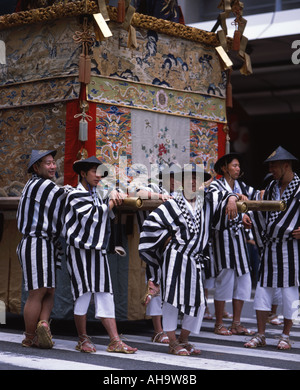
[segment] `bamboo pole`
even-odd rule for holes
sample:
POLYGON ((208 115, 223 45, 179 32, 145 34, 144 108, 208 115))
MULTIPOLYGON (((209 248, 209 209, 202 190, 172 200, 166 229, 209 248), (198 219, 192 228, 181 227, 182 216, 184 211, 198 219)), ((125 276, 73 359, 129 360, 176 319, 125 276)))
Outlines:
POLYGON ((139 197, 129 197, 124 199, 121 205, 115 207, 120 210, 131 210, 135 211, 140 210, 153 210, 160 206, 163 202, 162 200, 158 199, 142 199, 139 197))
POLYGON ((286 207, 286 203, 283 201, 261 200, 261 201, 248 200, 246 201, 238 201, 237 204, 238 212, 243 213, 247 212, 248 211, 285 211, 286 207))
MULTIPOLYGON (((285 211, 286 207, 286 203, 283 201, 269 201, 265 200, 259 201, 253 201, 247 200, 249 201, 237 201, 237 208, 239 213, 244 213, 248 211, 285 211)), ((116 207, 120 210, 130 210, 134 211, 141 210, 148 210, 150 211, 155 209, 160 206, 164 202, 160 199, 142 199, 138 197, 129 197, 124 199, 122 205, 116 207)))

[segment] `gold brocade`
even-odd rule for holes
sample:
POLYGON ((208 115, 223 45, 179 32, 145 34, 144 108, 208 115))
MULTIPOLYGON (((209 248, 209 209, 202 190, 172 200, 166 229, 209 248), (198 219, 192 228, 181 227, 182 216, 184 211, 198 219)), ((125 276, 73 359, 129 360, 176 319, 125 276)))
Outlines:
MULTIPOLYGON (((87 0, 64 4, 60 3, 45 8, 37 9, 10 14, 0 16, 0 31, 14 27, 29 24, 40 23, 44 23, 51 20, 60 19, 68 17, 83 15, 87 13, 91 15, 95 13, 99 12, 99 6, 93 1, 87 0), (87 5, 87 12, 85 12, 85 5, 87 5)), ((182 24, 168 21, 150 16, 141 14, 135 12, 132 17, 131 24, 134 27, 142 28, 151 30, 169 35, 178 37, 212 46, 217 46, 219 43, 215 33, 205 31, 192 27, 186 26, 182 24)), ((107 9, 110 20, 117 22, 117 8, 108 6, 107 9)), ((231 37, 226 39, 230 41, 231 37)))

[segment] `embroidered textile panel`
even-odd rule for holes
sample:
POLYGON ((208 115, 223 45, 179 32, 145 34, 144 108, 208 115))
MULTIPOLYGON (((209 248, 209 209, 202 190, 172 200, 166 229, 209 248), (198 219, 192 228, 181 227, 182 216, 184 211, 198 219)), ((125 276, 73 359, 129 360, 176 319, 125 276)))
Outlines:
POLYGON ((87 87, 87 99, 93 102, 152 111, 167 114, 193 117, 215 122, 226 123, 226 106, 225 102, 226 90, 226 75, 221 69, 219 59, 214 47, 205 46, 197 42, 188 41, 149 30, 137 29, 137 49, 127 49, 127 32, 121 29, 118 24, 110 22, 110 26, 113 36, 108 40, 96 43, 93 48, 92 73, 91 82, 87 87))
POLYGON ((206 121, 202 121, 191 119, 190 122, 190 157, 192 161, 198 164, 203 164, 206 171, 212 173, 214 165, 218 158, 218 153, 220 153, 218 142, 219 128, 217 123, 206 121))
MULTIPOLYGON (((120 169, 120 165, 121 158, 125 159, 127 166, 131 166, 132 162, 131 110, 121 107, 98 104, 96 110, 96 155, 104 164, 113 166, 115 177, 126 184, 128 180, 128 173, 125 166, 124 169, 120 169)), ((122 163, 121 168, 123 168, 122 163)))
POLYGON ((82 28, 77 18, 68 18, 42 24, 38 24, 26 25, 14 28, 14 30, 8 30, 0 31, 0 40, 4 41, 6 45, 6 65, 0 65, 0 86, 57 77, 65 77, 71 75, 78 75, 78 70, 79 56, 81 52, 81 45, 79 45, 73 40, 73 36, 77 30, 81 32, 82 28))
POLYGON ((13 85, 0 88, 0 109, 21 106, 39 105, 61 101, 78 99, 80 91, 80 84, 75 77, 67 77, 63 78, 60 78, 41 80, 34 82, 19 84, 13 84, 13 85))
POLYGON ((190 162, 190 141, 189 137, 190 125, 190 119, 186 118, 148 112, 146 111, 132 110, 131 114, 132 132, 132 159, 137 169, 140 163, 145 166, 150 176, 150 164, 155 164, 154 167, 165 166, 171 163, 177 163, 182 166, 190 162))
POLYGON ((129 182, 138 175, 143 175, 146 179, 151 173, 151 164, 155 164, 155 168, 161 165, 173 162, 183 165, 193 161, 203 165, 208 172, 212 172, 214 163, 218 158, 218 136, 219 126, 214 122, 202 121, 188 118, 184 118, 156 113, 113 106, 97 104, 96 113, 96 156, 105 164, 113 166, 116 179, 120 179, 122 184, 129 182))
POLYGON ((98 77, 92 77, 90 83, 87 87, 87 100, 97 102, 141 109, 144 111, 154 111, 166 114, 195 117, 195 118, 219 122, 226 122, 226 103, 224 99, 192 92, 188 91, 181 91, 152 85, 148 85, 122 80, 98 77))
POLYGON ((20 196, 22 189, 29 177, 27 173, 27 169, 32 149, 55 149, 58 151, 56 157, 58 177, 61 179, 63 174, 63 166, 65 142, 65 129, 66 107, 63 103, 18 108, 0 111, 0 164, 1 168, 0 181, 0 196, 20 196))
POLYGON ((205 46, 200 43, 177 38, 150 30, 136 29, 138 48, 128 50, 127 45, 128 33, 115 23, 110 22, 109 26, 114 36, 99 43, 93 48, 93 59, 92 74, 107 77, 114 77, 134 81, 145 84, 155 85, 185 91, 192 91, 224 98, 226 97, 226 74, 222 72, 219 59, 214 47, 205 46))

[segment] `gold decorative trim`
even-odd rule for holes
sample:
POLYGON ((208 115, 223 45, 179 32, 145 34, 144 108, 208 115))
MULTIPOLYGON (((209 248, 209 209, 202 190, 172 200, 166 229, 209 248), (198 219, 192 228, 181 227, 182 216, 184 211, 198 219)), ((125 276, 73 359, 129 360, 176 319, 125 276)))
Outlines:
MULTIPOLYGON (((194 27, 190 27, 182 24, 160 19, 155 18, 155 17, 137 13, 134 13, 131 23, 134 27, 144 29, 153 30, 164 34, 186 39, 189 40, 202 43, 211 46, 216 46, 220 44, 215 33, 202 30, 200 30, 194 27)), ((110 18, 113 21, 117 21, 117 9, 114 7, 108 7, 110 18)))
POLYGON ((51 6, 44 8, 33 9, 28 11, 21 11, 16 13, 8 14, 0 16, 0 30, 2 30, 18 26, 44 22, 67 17, 78 16, 86 14, 92 14, 98 12, 98 5, 93 1, 87 1, 83 0, 81 1, 55 4, 51 6))
MULTIPOLYGON (((52 20, 75 16, 86 15, 91 15, 99 12, 98 4, 94 1, 90 0, 82 0, 80 1, 55 4, 48 7, 29 10, 0 16, 0 30, 3 30, 19 26, 50 21, 52 20)), ((182 24, 155 18, 155 17, 137 13, 134 13, 131 23, 134 27, 143 29, 152 30, 161 33, 197 42, 211 46, 218 46, 219 42, 217 36, 214 32, 209 32, 192 27, 186 26, 182 24)), ((110 20, 117 22, 117 7, 107 6, 110 20)), ((227 38, 228 42, 232 43, 232 38, 227 38)))

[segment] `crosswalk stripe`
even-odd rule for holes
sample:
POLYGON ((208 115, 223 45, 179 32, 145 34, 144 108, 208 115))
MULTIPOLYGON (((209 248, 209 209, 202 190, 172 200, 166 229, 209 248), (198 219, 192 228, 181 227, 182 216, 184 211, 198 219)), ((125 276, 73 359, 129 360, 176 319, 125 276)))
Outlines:
MULTIPOLYGON (((128 355, 122 354, 115 354, 114 356, 121 359, 129 359, 144 362, 155 362, 161 364, 182 367, 189 369, 222 370, 279 370, 269 366, 214 359, 207 359, 202 357, 190 358, 172 355, 172 357, 166 353, 147 351, 140 350, 137 353, 128 355)), ((44 358, 19 354, 11 355, 7 353, 1 353, 1 361, 7 362, 18 366, 22 364, 25 367, 39 369, 73 370, 94 369, 92 370, 111 369, 96 365, 69 361, 44 358)), ((241 355, 249 354, 254 357, 263 356, 256 353, 259 351, 241 349, 237 347, 225 347, 220 345, 215 346, 204 343, 195 343, 196 346, 202 348, 203 351, 209 351, 241 355)), ((55 339, 55 349, 76 352, 74 348, 77 342, 69 340, 55 339)), ((4 332, 0 334, 0 341, 5 341, 15 343, 21 343, 22 335, 7 333, 4 332)), ((126 338, 130 341, 140 342, 146 344, 151 343, 146 336, 133 336, 127 335, 126 338)), ((101 345, 97 345, 97 351, 95 355, 107 356, 106 346, 101 345)), ((299 356, 293 354, 285 355, 284 360, 299 361, 299 356)), ((275 352, 264 351, 263 357, 276 358, 280 359, 275 352)), ((157 344, 162 347, 163 352, 167 350, 167 345, 157 344)), ((97 336, 97 338, 107 338, 107 336, 97 336)))
MULTIPOLYGON (((14 366, 37 370, 108 370, 108 367, 91 364, 83 363, 78 362, 69 360, 65 360, 41 357, 29 355, 18 354, 7 352, 0 352, 0 359, 1 363, 9 364, 14 366)), ((110 370, 113 368, 109 368, 110 370)))
MULTIPOLYGON (((243 344, 244 340, 248 340, 251 336, 234 336, 236 335, 228 336, 223 336, 217 335, 212 332, 206 332, 202 329, 209 329, 214 330, 214 322, 209 322, 207 321, 202 324, 202 328, 199 335, 194 335, 197 337, 202 337, 205 333, 205 337, 212 339, 220 339, 221 336, 223 339, 235 341, 239 341, 243 344)), ((267 327, 266 333, 267 341, 267 345, 272 345, 275 343, 277 346, 278 341, 274 340, 274 337, 282 335, 282 327, 278 326, 267 327), (271 338, 268 336, 271 335, 271 338)), ((293 348, 300 348, 300 342, 293 341, 293 337, 300 337, 300 329, 299 325, 294 325, 290 333, 290 338, 293 342, 293 348)), ((256 326, 250 327, 247 326, 248 329, 256 331, 256 326)))
MULTIPOLYGON (((245 356, 245 355, 253 357, 262 358, 262 349, 247 349, 243 347, 243 341, 240 346, 241 347, 226 346, 210 344, 203 342, 196 342, 192 341, 192 344, 203 352, 205 351, 222 353, 225 354, 232 354, 245 356)), ((280 360, 300 362, 300 355, 296 354, 290 354, 286 355, 277 351, 269 351, 263 350, 263 358, 268 358, 280 360)), ((146 344, 154 344, 150 341, 147 341, 147 337, 143 336, 125 336, 129 341, 142 342, 146 344)), ((211 334, 207 332, 203 332, 203 339, 208 339, 211 334)), ((233 337, 235 338, 235 340, 241 341, 240 336, 235 336, 230 336, 230 340, 233 337)), ((274 343, 268 343, 268 345, 277 345, 278 341, 274 340, 274 343)), ((168 345, 164 346, 163 344, 159 344, 168 349, 168 345)), ((215 335, 220 341, 220 336, 215 335)), ((196 336, 199 338, 199 335, 196 336)))

